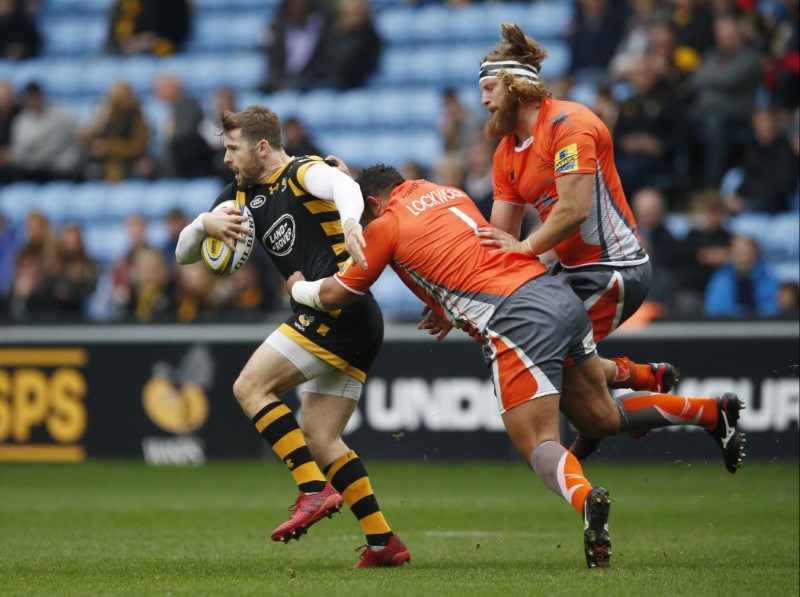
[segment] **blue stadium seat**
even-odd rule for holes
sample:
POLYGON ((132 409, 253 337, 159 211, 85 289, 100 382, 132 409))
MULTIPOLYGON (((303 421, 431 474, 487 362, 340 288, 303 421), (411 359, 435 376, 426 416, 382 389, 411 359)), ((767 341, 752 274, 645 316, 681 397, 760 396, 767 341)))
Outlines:
POLYGON ((104 221, 106 218, 106 203, 109 192, 109 184, 104 181, 87 181, 75 186, 68 200, 68 211, 70 219, 82 223, 96 221, 104 221))
POLYGON ((76 186, 74 182, 70 181, 60 181, 56 180, 39 185, 36 191, 36 204, 50 219, 54 225, 60 225, 73 219, 69 206, 69 199, 73 194, 76 186))
POLYGON ((389 46, 394 45, 405 45, 415 40, 414 35, 417 24, 417 19, 414 11, 410 10, 406 7, 399 8, 387 8, 376 13, 374 18, 375 26, 380 36, 389 46))
POLYGON ((67 15, 49 16, 45 13, 38 22, 43 41, 42 55, 62 57, 66 55, 92 55, 101 53, 107 35, 109 26, 108 17, 102 13, 91 15, 67 15))
POLYGON ((257 11, 251 9, 246 11, 198 13, 192 24, 191 35, 183 51, 191 53, 198 51, 206 52, 213 51, 251 50, 259 47, 264 32, 268 24, 268 13, 262 8, 257 11))
POLYGON ((764 258, 771 261, 800 261, 800 220, 797 214, 792 212, 772 215, 768 226, 763 231, 759 238, 764 258))
POLYGON ((105 200, 105 207, 104 216, 111 219, 123 221, 128 217, 135 214, 144 215, 141 203, 143 198, 147 193, 151 182, 144 180, 132 179, 109 185, 105 200))
POLYGON ((177 199, 177 203, 173 202, 172 206, 178 206, 190 218, 194 218, 200 213, 208 211, 225 186, 218 178, 209 177, 184 181, 179 181, 179 187, 172 191, 173 198, 177 199))
POLYGON ((43 210, 38 201, 38 184, 33 182, 16 182, 0 187, 0 211, 9 223, 20 226, 29 211, 34 210, 43 210))
POLYGON ((89 256, 104 266, 124 256, 130 248, 130 239, 125 224, 117 221, 95 222, 89 221, 83 227, 83 237, 86 250, 89 256))
POLYGON ((86 64, 85 60, 79 57, 71 58, 49 58, 43 57, 38 60, 43 63, 48 73, 47 77, 39 80, 47 96, 56 101, 60 101, 86 98, 87 89, 83 81, 86 64))

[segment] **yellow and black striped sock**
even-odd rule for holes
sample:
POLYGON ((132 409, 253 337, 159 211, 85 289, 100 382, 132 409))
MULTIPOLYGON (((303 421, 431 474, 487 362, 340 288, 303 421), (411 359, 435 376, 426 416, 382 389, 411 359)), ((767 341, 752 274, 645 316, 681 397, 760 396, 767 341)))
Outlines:
POLYGON ((370 546, 386 546, 393 533, 381 511, 376 498, 373 493, 367 472, 361 460, 354 451, 350 450, 340 456, 324 469, 325 475, 336 490, 341 494, 344 501, 357 518, 370 546))
POLYGON ((297 484, 300 491, 307 493, 323 491, 326 481, 318 466, 313 459, 295 417, 290 409, 282 401, 277 401, 266 406, 253 418, 253 422, 259 432, 269 444, 277 455, 289 468, 297 484))

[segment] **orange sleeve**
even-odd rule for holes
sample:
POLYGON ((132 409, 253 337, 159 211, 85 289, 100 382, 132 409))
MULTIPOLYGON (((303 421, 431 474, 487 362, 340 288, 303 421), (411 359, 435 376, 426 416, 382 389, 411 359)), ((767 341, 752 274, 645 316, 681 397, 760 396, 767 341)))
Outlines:
POLYGON ((508 151, 506 139, 503 139, 496 149, 493 159, 493 168, 492 172, 493 182, 493 199, 520 205, 524 203, 517 191, 511 183, 506 165, 508 151))
POLYGON ((394 216, 390 211, 370 223, 364 230, 364 237, 366 244, 364 255, 368 265, 366 271, 351 258, 343 266, 335 276, 346 288, 358 294, 364 294, 377 279, 392 259, 397 241, 397 223, 394 216))
POLYGON ((575 115, 572 126, 561 125, 553 129, 553 150, 554 176, 558 177, 566 174, 587 173, 592 174, 596 173, 598 139, 596 127, 591 123, 575 115))

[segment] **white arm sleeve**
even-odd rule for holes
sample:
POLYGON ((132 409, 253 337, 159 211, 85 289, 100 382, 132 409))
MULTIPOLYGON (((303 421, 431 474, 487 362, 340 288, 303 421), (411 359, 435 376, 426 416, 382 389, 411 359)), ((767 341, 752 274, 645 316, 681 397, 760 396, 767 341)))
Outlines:
POLYGON ((201 259, 201 248, 202 242, 206 234, 202 220, 204 213, 202 213, 190 223, 180 233, 176 248, 176 258, 179 264, 184 265, 194 263, 201 259))
POLYGON ((305 186, 311 194, 321 199, 331 200, 335 202, 342 223, 351 218, 359 222, 364 208, 364 204, 360 188, 354 180, 336 168, 323 164, 312 164, 306 171, 304 178, 305 186))

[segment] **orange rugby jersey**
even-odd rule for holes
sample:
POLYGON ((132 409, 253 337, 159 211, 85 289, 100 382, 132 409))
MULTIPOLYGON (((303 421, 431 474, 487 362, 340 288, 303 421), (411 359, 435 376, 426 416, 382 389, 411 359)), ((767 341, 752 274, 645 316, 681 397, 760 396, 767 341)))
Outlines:
POLYGON ((502 139, 494 155, 493 169, 494 199, 521 205, 529 202, 537 209, 542 221, 546 220, 558 198, 555 181, 557 177, 579 173, 596 174, 596 179, 589 216, 576 231, 554 248, 563 266, 570 267, 599 263, 620 266, 628 266, 645 262, 648 258, 639 239, 634 218, 623 192, 619 176, 613 161, 613 145, 610 133, 600 119, 588 108, 578 103, 544 98, 530 139, 520 147, 515 147, 515 136, 511 134, 502 139))
POLYGON ((407 181, 395 189, 384 214, 365 228, 364 235, 367 245, 364 251, 369 267, 365 271, 350 259, 336 275, 337 280, 351 291, 362 294, 375 282, 387 265, 391 265, 410 289, 429 305, 444 313, 452 323, 473 333, 482 333, 497 307, 518 288, 526 282, 546 272, 542 264, 521 253, 504 251, 492 253, 480 244, 476 231, 476 227, 489 225, 473 202, 463 190, 441 186, 422 180, 407 181))

